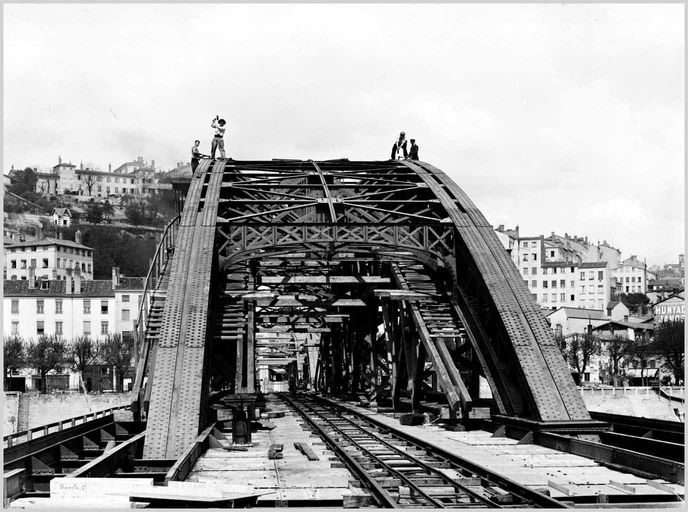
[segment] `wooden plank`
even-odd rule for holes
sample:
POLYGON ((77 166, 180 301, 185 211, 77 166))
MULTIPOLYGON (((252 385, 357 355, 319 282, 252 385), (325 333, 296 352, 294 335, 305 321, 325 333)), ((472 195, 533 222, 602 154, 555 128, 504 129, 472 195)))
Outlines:
POLYGON ((352 284, 356 285, 361 284, 386 284, 390 283, 390 278, 378 276, 336 276, 329 275, 325 276, 262 276, 261 283, 267 285, 282 284, 280 285, 293 284, 337 284, 339 285, 352 284))

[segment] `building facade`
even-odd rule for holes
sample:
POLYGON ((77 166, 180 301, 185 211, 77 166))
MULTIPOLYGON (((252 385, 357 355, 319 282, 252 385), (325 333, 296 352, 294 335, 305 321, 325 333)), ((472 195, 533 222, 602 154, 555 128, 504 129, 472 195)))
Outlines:
POLYGON ((65 280, 69 271, 78 269, 83 280, 93 280, 93 249, 81 243, 81 233, 77 231, 74 241, 46 237, 42 237, 40 229, 36 240, 9 244, 5 246, 5 277, 9 280, 65 280))
POLYGON ((82 336, 89 336, 96 339, 101 339, 108 334, 119 333, 124 336, 132 334, 138 314, 144 278, 128 278, 120 277, 118 270, 111 280, 84 280, 76 272, 72 273, 64 280, 51 280, 33 283, 27 280, 4 280, 3 310, 5 319, 4 328, 4 336, 19 336, 26 340, 35 339, 43 335, 55 335, 70 339, 82 336))

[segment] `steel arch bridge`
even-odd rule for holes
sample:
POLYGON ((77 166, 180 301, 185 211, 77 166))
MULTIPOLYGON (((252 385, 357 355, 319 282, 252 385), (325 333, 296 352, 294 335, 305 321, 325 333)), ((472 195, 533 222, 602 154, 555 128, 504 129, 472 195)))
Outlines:
POLYGON ((345 395, 366 391, 389 396, 395 408, 406 396, 417 407, 423 395, 441 395, 452 415, 464 421, 489 413, 550 424, 585 423, 591 419, 544 317, 490 224, 468 197, 443 171, 420 161, 304 161, 298 160, 242 161, 204 159, 196 170, 183 200, 174 246, 165 247, 171 254, 150 298, 144 305, 135 388, 140 398, 134 405, 148 414, 143 458, 176 459, 208 422, 210 391, 229 388, 236 393, 251 393, 260 387, 255 372, 270 367, 292 372, 307 358, 299 372, 318 392, 345 395))

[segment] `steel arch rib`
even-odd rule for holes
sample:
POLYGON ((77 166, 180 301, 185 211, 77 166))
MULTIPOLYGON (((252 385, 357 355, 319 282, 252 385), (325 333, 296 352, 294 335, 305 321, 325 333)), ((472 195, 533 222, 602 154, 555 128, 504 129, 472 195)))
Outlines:
POLYGON ((538 418, 543 421, 590 420, 589 414, 545 319, 524 283, 515 265, 496 236, 492 227, 468 196, 442 171, 424 162, 403 161, 405 165, 418 174, 429 187, 433 189, 454 223, 458 236, 464 243, 483 279, 487 291, 514 346, 519 365, 538 418))

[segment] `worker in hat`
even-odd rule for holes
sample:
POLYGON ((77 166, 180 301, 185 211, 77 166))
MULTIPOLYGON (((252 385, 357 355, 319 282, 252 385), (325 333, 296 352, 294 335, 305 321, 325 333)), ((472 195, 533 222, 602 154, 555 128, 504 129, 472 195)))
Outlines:
POLYGON ((401 132, 398 139, 394 143, 392 150, 391 159, 394 160, 401 158, 400 152, 404 151, 403 152, 403 159, 408 157, 407 147, 407 143, 404 132, 401 132))

